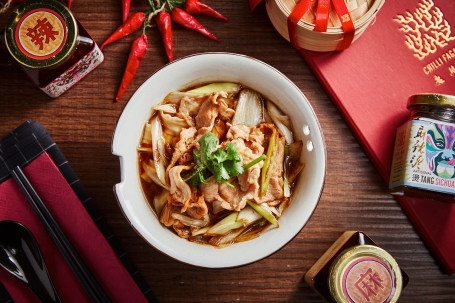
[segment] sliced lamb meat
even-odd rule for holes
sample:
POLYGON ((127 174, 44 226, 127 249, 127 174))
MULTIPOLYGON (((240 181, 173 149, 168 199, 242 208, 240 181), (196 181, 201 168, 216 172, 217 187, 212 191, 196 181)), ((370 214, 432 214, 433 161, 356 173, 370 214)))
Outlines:
POLYGON ((196 128, 193 127, 189 128, 184 128, 180 134, 180 140, 176 143, 173 155, 170 163, 166 169, 166 179, 169 180, 169 172, 172 167, 184 156, 184 154, 189 152, 195 141, 196 128))
POLYGON ((202 194, 197 198, 196 202, 192 203, 191 202, 186 210, 187 214, 191 217, 199 220, 203 217, 208 214, 208 209, 206 203, 204 199, 204 195, 202 194))
POLYGON ((220 196, 224 201, 221 205, 224 209, 231 210, 239 211, 245 207, 247 199, 253 199, 253 193, 246 193, 241 190, 239 185, 236 179, 232 179, 228 181, 228 182, 235 187, 232 187, 224 183, 219 185, 219 192, 220 196))
POLYGON ((181 175, 182 170, 190 170, 192 166, 176 166, 171 168, 169 172, 170 186, 170 195, 174 203, 181 203, 183 206, 188 204, 191 199, 192 195, 192 191, 190 187, 187 183, 182 180, 181 175))

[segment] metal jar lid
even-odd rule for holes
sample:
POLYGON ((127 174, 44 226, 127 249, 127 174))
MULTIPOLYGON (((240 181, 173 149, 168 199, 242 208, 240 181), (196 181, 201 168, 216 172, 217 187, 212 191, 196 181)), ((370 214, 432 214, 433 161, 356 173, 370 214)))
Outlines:
POLYGON ((348 302, 352 303, 367 302, 371 303, 380 302, 396 302, 400 295, 402 287, 402 277, 400 268, 392 256, 384 250, 376 246, 370 245, 358 245, 345 250, 337 258, 331 267, 328 282, 331 295, 335 302, 348 302))
POLYGON ((31 0, 18 7, 13 13, 5 29, 5 39, 7 47, 12 56, 22 65, 32 68, 49 68, 57 66, 67 60, 72 54, 76 46, 78 31, 76 20, 68 8, 61 3, 53 0, 31 0))
POLYGON ((408 110, 411 106, 421 105, 436 106, 451 107, 455 108, 455 96, 439 94, 417 94, 409 97, 407 105, 408 110))

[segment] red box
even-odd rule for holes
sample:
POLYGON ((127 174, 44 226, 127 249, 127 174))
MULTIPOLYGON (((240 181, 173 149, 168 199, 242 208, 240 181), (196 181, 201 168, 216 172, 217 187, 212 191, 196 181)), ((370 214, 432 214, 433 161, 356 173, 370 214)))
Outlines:
MULTIPOLYGON (((302 51, 303 56, 322 83, 382 176, 388 183, 396 129, 410 117, 405 103, 410 95, 421 93, 435 93, 455 95, 455 7, 452 0, 409 0, 407 1, 386 1, 377 15, 377 19, 356 42, 347 49, 341 52, 320 53, 307 51, 302 51)), ((455 204, 398 197, 396 198, 436 258, 450 275, 455 272, 455 204)))

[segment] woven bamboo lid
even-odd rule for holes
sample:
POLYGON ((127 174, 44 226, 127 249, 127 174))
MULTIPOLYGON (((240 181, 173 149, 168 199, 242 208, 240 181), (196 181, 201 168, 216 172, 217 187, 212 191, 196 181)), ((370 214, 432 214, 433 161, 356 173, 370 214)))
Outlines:
MULTIPOLYGON (((298 46, 305 49, 316 51, 335 51, 338 44, 343 38, 343 31, 341 27, 341 23, 333 6, 330 6, 328 27, 326 32, 318 32, 314 31, 317 6, 317 0, 313 5, 300 20, 297 25, 296 33, 298 46)), ((353 42, 362 34, 375 18, 376 14, 385 2, 385 0, 344 0, 354 24, 355 32, 353 42)), ((272 23, 276 29, 283 37, 289 41, 287 18, 298 2, 294 0, 271 0, 266 2, 266 6, 267 12, 272 23)))

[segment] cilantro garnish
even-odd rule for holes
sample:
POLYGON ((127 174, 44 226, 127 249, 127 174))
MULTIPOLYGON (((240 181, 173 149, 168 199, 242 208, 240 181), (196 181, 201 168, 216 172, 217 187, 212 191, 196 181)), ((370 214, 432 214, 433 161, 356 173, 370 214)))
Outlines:
POLYGON ((231 185, 226 181, 234 177, 235 177, 244 172, 247 168, 253 166, 249 163, 255 162, 253 165, 262 160, 265 156, 262 156, 243 166, 241 157, 236 147, 235 143, 230 142, 226 143, 226 149, 221 148, 223 147, 216 148, 219 142, 218 138, 213 133, 208 132, 199 139, 200 150, 193 148, 194 168, 188 177, 183 180, 185 181, 189 181, 191 186, 194 187, 202 183, 208 183, 207 179, 214 175, 216 183, 225 183, 231 185))

